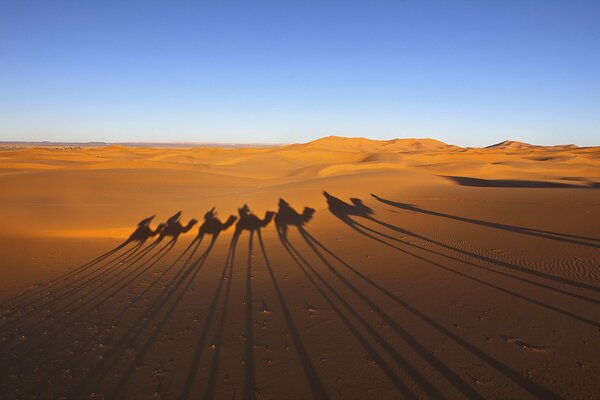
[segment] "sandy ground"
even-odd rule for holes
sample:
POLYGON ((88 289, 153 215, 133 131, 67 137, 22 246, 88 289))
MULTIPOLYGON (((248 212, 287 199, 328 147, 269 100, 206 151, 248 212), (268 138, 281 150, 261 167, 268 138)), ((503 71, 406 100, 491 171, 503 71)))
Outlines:
POLYGON ((135 399, 260 399, 541 398, 598 399, 600 384, 600 148, 537 147, 511 141, 487 149, 465 149, 430 140, 374 141, 329 137, 307 144, 261 149, 103 147, 74 149, 30 148, 0 151, 0 393, 2 398, 135 399), (181 210, 156 236, 148 235, 181 210), (230 215, 239 217, 232 226, 223 225, 230 215), (119 246, 137 229, 132 242, 119 246), (246 203, 250 211, 238 210, 246 203))

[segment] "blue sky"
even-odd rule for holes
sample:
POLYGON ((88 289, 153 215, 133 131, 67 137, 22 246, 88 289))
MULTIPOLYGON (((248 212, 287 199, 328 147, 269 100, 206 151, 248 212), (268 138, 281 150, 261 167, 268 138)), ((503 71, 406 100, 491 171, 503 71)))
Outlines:
POLYGON ((319 1, 187 1, 5 1, 0 2, 0 140, 107 141, 302 142, 326 135, 360 136, 383 139, 398 137, 431 137, 459 145, 482 146, 509 139, 542 144, 575 143, 581 145, 600 145, 600 1, 591 1, 319 1))

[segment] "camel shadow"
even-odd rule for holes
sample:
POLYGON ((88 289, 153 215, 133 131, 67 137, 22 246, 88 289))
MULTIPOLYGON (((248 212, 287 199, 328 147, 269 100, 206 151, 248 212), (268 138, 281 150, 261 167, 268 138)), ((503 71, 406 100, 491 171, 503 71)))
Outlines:
MULTIPOLYGON (((434 329, 482 360, 535 396, 546 398, 555 398, 555 394, 542 386, 530 381, 502 362, 490 356, 446 328, 436 321, 371 279, 339 257, 308 232, 303 225, 297 226, 291 218, 289 225, 296 226, 302 238, 327 269, 335 275, 337 281, 343 284, 359 299, 381 318, 428 363, 437 370, 460 392, 468 398, 483 398, 480 394, 464 381, 450 368, 415 337, 406 330, 390 315, 357 287, 328 260, 322 252, 326 253, 363 281, 429 325, 434 329)), ((384 372, 405 397, 412 398, 416 396, 412 388, 404 385, 387 362, 378 353, 339 308, 341 306, 367 331, 386 352, 397 365, 404 369, 430 398, 445 398, 446 396, 440 392, 379 333, 348 301, 341 296, 340 291, 333 287, 331 281, 321 275, 292 244, 287 237, 280 234, 280 240, 296 263, 356 338, 375 359, 384 372), (339 305, 331 297, 336 298, 339 305)), ((345 203, 344 209, 355 215, 372 215, 373 211, 362 203, 358 198, 351 204, 345 203)), ((286 220, 282 219, 280 223, 284 225, 286 220)))
MULTIPOLYGON (((200 228, 199 233, 177 258, 168 268, 169 269, 176 265, 191 248, 192 250, 186 260, 171 279, 165 290, 157 296, 147 309, 123 336, 119 340, 120 346, 136 346, 136 355, 123 372, 114 386, 109 389, 109 398, 114 398, 124 391, 135 368, 149 353, 158 336, 167 323, 208 257, 220 233, 233 224, 231 218, 225 224, 218 221, 214 208, 205 214, 205 222, 200 228), (144 333, 153 318, 161 314, 164 316, 155 325, 149 338, 143 342, 138 344, 139 339, 144 333), (212 236, 211 240, 204 252, 193 263, 192 260, 206 234, 212 236)), ((82 382, 72 393, 79 394, 99 383, 110 371, 119 359, 119 353, 115 351, 108 354, 89 375, 89 379, 82 382)), ((179 212, 166 223, 164 232, 169 225, 174 226, 172 238, 165 246, 172 247, 180 233, 190 230, 192 226, 196 224, 196 220, 192 220, 184 227, 179 222, 179 212)))
MULTIPOLYGON (((511 263, 453 246, 377 219, 374 215, 374 211, 357 198, 351 198, 351 205, 327 192, 323 192, 328 204, 329 211, 340 220, 359 233, 381 242, 389 246, 390 244, 372 236, 366 233, 368 231, 391 240, 451 259, 465 263, 478 268, 485 268, 465 260, 459 259, 449 254, 433 250, 405 241, 371 228, 356 221, 354 217, 359 217, 377 224, 396 232, 419 239, 428 243, 479 261, 485 262, 514 271, 559 283, 598 292, 600 288, 593 285, 540 271, 525 268, 511 263)), ((525 278, 521 278, 496 270, 484 269, 516 279, 522 280, 535 285, 567 295, 594 302, 595 300, 554 287, 549 286, 539 282, 535 282, 525 278)))
POLYGON ((385 338, 381 334, 352 304, 348 299, 344 298, 339 290, 333 287, 333 283, 319 272, 302 254, 291 242, 287 236, 288 231, 287 227, 295 227, 304 241, 327 269, 334 273, 336 277, 335 281, 343 283, 347 287, 372 310, 394 327, 397 333, 406 340, 423 356, 444 375, 461 391, 469 398, 480 398, 475 391, 470 388, 438 359, 431 354, 400 326, 374 302, 342 275, 337 270, 323 255, 317 247, 322 245, 308 233, 305 227, 308 221, 302 215, 312 215, 308 208, 301 214, 291 208, 287 202, 280 201, 280 208, 276 219, 280 224, 278 231, 280 241, 293 260, 355 338, 377 363, 389 380, 405 398, 416 398, 415 390, 404 383, 394 370, 393 366, 389 364, 376 348, 372 346, 371 341, 361 330, 365 330, 394 362, 398 366, 403 369, 430 398, 444 398, 443 394, 437 389, 385 338), (353 323, 346 313, 350 314, 359 324, 360 328, 353 323))
POLYGON ((155 236, 162 231, 164 224, 160 224, 154 231, 150 226, 154 216, 150 216, 140 221, 132 234, 122 243, 92 260, 42 285, 21 294, 7 301, 6 305, 10 308, 2 314, 7 321, 0 329, 6 328, 31 316, 40 309, 52 306, 78 292, 85 287, 93 284, 116 270, 120 264, 137 255, 145 242, 150 238, 155 236), (119 254, 120 251, 133 243, 135 245, 119 254), (14 319, 10 319, 14 315, 19 315, 14 319), (109 258, 117 253, 114 259, 109 258))
MULTIPOLYGON (((232 240, 232 247, 234 252, 240 236, 245 231, 250 232, 247 262, 244 299, 245 307, 244 350, 244 375, 243 398, 248 399, 254 399, 256 396, 256 386, 254 356, 254 341, 253 312, 252 263, 253 243, 255 232, 261 239, 261 230, 270 224, 275 214, 273 211, 267 211, 262 219, 251 212, 247 204, 245 204, 238 209, 239 218, 236 224, 234 234, 232 240)), ((218 367, 220 360, 220 355, 225 316, 229 299, 229 295, 231 279, 228 279, 223 308, 223 315, 215 337, 215 344, 217 348, 213 358, 205 398, 209 399, 214 398, 216 387, 216 377, 218 373, 218 367)), ((229 272, 230 276, 233 266, 233 258, 234 254, 232 253, 230 259, 229 272)))

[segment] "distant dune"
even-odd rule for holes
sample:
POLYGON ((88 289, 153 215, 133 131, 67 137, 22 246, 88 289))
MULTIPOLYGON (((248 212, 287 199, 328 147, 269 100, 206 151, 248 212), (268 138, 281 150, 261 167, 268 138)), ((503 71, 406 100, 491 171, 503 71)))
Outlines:
POLYGON ((304 399, 497 398, 595 398, 600 391, 598 334, 600 327, 600 147, 543 146, 507 141, 484 148, 463 148, 431 139, 374 140, 331 136, 302 144, 259 146, 254 145, 25 143, 0 145, 0 391, 5 398, 243 398, 304 399))

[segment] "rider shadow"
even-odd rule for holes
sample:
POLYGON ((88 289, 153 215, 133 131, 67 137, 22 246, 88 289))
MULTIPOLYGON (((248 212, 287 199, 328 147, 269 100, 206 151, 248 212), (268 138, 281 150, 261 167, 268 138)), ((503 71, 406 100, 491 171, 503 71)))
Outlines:
MULTIPOLYGON (((244 296, 245 300, 244 359, 244 387, 242 397, 246 399, 254 399, 256 396, 256 383, 254 359, 254 338, 253 315, 252 260, 254 237, 255 232, 260 240, 262 240, 261 229, 267 227, 272 220, 275 214, 273 211, 267 211, 262 219, 251 212, 247 204, 242 207, 238 208, 238 214, 239 218, 235 226, 235 230, 232 240, 232 248, 234 253, 241 234, 246 230, 251 234, 248 243, 248 253, 246 273, 245 292, 244 296)), ((208 385, 206 391, 206 399, 214 398, 216 387, 216 380, 218 373, 220 358, 221 342, 222 344, 225 317, 223 316, 220 322, 214 344, 218 346, 213 357, 208 385)), ((223 306, 224 314, 227 307, 231 279, 229 279, 225 296, 225 302, 223 306)), ((231 263, 229 266, 230 275, 233 267, 233 254, 231 254, 231 263)))
POLYGON ((400 249, 366 232, 367 231, 396 242, 468 264, 472 266, 519 280, 567 295, 589 301, 589 298, 538 282, 505 273, 501 271, 488 269, 476 264, 455 257, 449 254, 436 251, 400 239, 357 222, 353 217, 360 217, 407 236, 411 236, 426 242, 480 261, 486 262, 515 271, 575 287, 600 292, 600 288, 593 285, 550 274, 545 272, 529 269, 504 261, 449 245, 397 226, 380 220, 374 217, 374 211, 357 198, 351 198, 352 205, 347 203, 327 192, 322 192, 327 200, 329 211, 335 216, 350 227, 361 234, 389 246, 400 249))
MULTIPOLYGON (((218 332, 223 330, 224 324, 224 318, 227 308, 230 284, 232 276, 232 270, 237 242, 235 234, 230 243, 224 267, 216 289, 209 306, 203 329, 199 335, 190 366, 182 390, 181 399, 190 399, 200 363, 207 345, 208 336, 216 312, 219 299, 225 283, 227 283, 225 296, 224 313, 221 317, 214 342, 215 346, 215 357, 212 363, 218 363, 218 357, 220 350, 220 345, 221 336, 218 332)), ((206 234, 213 235, 211 246, 221 232, 229 228, 238 218, 232 215, 224 223, 217 219, 215 210, 214 208, 205 214, 205 221, 200 228, 197 237, 193 240, 199 243, 206 234)), ((207 393, 212 392, 208 388, 207 393)))
MULTIPOLYGON (((302 213, 298 213, 285 200, 280 200, 278 213, 275 217, 279 239, 288 253, 323 298, 346 326, 348 330, 372 357, 376 360, 382 371, 396 388, 405 398, 415 398, 416 394, 403 381, 397 374, 394 369, 379 353, 372 345, 370 341, 346 315, 342 308, 352 315, 356 320, 375 340, 385 351, 420 387, 430 398, 441 398, 442 394, 426 380, 426 378, 401 356, 398 352, 350 303, 332 285, 296 248, 287 237, 288 227, 295 227, 306 243, 327 268, 336 274, 336 280, 345 284, 356 293, 360 293, 360 297, 368 302, 372 309, 380 310, 378 306, 361 293, 327 261, 317 247, 317 244, 336 258, 340 259, 310 235, 305 228, 314 213, 314 209, 305 207, 302 213), (338 306, 333 298, 337 299, 338 306)), ((319 385, 314 368, 308 360, 308 354, 301 354, 299 358, 306 360, 303 364, 305 373, 310 383, 316 398, 323 398, 318 395, 319 385)), ((302 342, 298 334, 297 340, 302 342)))
MULTIPOLYGON (((18 295, 7 301, 7 304, 11 304, 18 305, 15 302, 21 302, 25 300, 30 300, 36 296, 38 301, 41 292, 49 288, 56 289, 56 285, 65 284, 72 278, 76 278, 80 274, 92 268, 124 248, 131 243, 136 242, 136 245, 118 256, 113 262, 114 262, 135 251, 148 239, 158 234, 162 228, 161 224, 156 230, 152 230, 149 225, 155 216, 150 216, 140 221, 135 231, 131 234, 129 238, 122 243, 92 260, 68 272, 45 283, 39 285, 18 295)), ((78 278, 80 279, 91 274, 88 274, 78 278)), ((24 304, 19 304, 20 307, 24 304)))
POLYGON ((13 314, 19 314, 19 318, 10 320, 0 328, 3 329, 25 319, 41 309, 54 305, 74 294, 79 293, 81 289, 92 284, 116 270, 120 262, 135 255, 147 240, 161 232, 163 225, 162 223, 153 231, 149 225, 155 216, 151 216, 140 221, 137 227, 127 240, 114 248, 91 261, 50 281, 43 285, 15 297, 7 302, 11 309, 4 313, 5 318, 9 319, 13 314), (132 243, 136 244, 111 260, 106 260, 132 243), (29 308, 29 312, 24 310, 29 308))
POLYGON ((400 203, 382 198, 374 194, 370 195, 380 202, 400 209, 459 221, 488 227, 542 238, 591 247, 600 248, 600 245, 584 242, 583 240, 600 242, 600 239, 596 238, 544 230, 499 223, 471 218, 464 217, 423 209, 411 204, 400 203))
MULTIPOLYGON (((155 255, 155 257, 164 250, 167 252, 174 247, 180 235, 185 233, 192 229, 198 222, 197 220, 192 218, 185 226, 181 223, 180 219, 182 211, 178 211, 163 224, 159 225, 160 231, 157 227, 159 237, 153 242, 141 251, 139 255, 136 257, 134 262, 142 258, 147 254, 166 238, 171 238, 155 255)), ((132 259, 130 256, 123 261, 128 262, 132 259)))
MULTIPOLYGON (((304 240, 328 269, 336 275, 337 280, 345 285, 373 311, 377 314, 401 337, 434 368, 444 376, 459 391, 468 398, 483 398, 474 389, 409 333, 391 316, 382 309, 361 290, 355 286, 328 261, 318 249, 318 247, 366 283, 396 303, 469 352, 475 355, 527 391, 539 397, 554 398, 555 394, 542 386, 530 381, 508 366, 480 350, 416 308, 398 297, 342 259, 309 234, 302 224, 299 225, 289 218, 290 224, 296 226, 304 240)), ((345 316, 306 270, 310 270, 323 286, 327 287, 330 293, 338 299, 340 304, 374 337, 379 345, 383 347, 396 363, 406 371, 430 398, 446 398, 411 364, 374 329, 331 285, 326 278, 322 277, 304 258, 284 236, 280 234, 281 241, 292 257, 319 291, 357 339, 376 359, 383 371, 406 397, 416 397, 412 390, 404 385, 387 363, 377 353, 376 349, 369 348, 370 344, 345 316)), ((353 206, 346 203, 345 209, 355 215, 370 215, 374 213, 357 198, 353 206)), ((282 218, 280 223, 284 224, 286 220, 282 218)))
MULTIPOLYGON (((227 277, 227 283, 225 289, 222 312, 214 337, 213 344, 215 349, 210 367, 208 380, 205 392, 204 399, 211 399, 215 397, 223 339, 223 335, 229 300, 235 251, 241 234, 245 231, 250 231, 245 291, 245 301, 246 307, 245 311, 244 350, 244 386, 242 398, 251 399, 256 398, 256 391, 254 357, 254 351, 252 302, 253 291, 251 283, 252 271, 252 264, 251 266, 254 233, 262 241, 261 229, 265 228, 272 220, 275 213, 267 210, 263 220, 251 212, 246 204, 237 210, 239 216, 231 242, 224 271, 227 277)), ((186 396, 188 395, 194 377, 190 374, 186 383, 186 396)), ((197 356, 194 360, 194 374, 199 361, 197 356)))
MULTIPOLYGON (((157 322, 149 338, 137 348, 136 356, 121 376, 119 380, 110 390, 110 398, 115 397, 124 390, 137 365, 142 362, 151 349, 153 344, 180 302, 206 260, 221 232, 230 227, 236 219, 232 216, 223 224, 217 217, 214 208, 204 215, 205 222, 201 225, 198 234, 186 248, 171 265, 169 269, 175 265, 189 249, 193 248, 183 265, 171 280, 170 284, 166 285, 166 290, 159 295, 140 318, 139 322, 135 324, 131 328, 121 340, 124 345, 135 346, 139 339, 154 316, 159 315, 165 306, 169 305, 168 310, 163 314, 163 318, 157 322), (196 260, 192 260, 202 240, 205 235, 210 235, 212 239, 206 249, 196 260)), ((98 367, 93 375, 98 383, 110 370, 112 365, 118 358, 118 354, 111 354, 113 360, 98 367)), ((170 219, 171 224, 177 223, 179 212, 170 219)), ((184 231, 189 229, 182 227, 184 231)))

